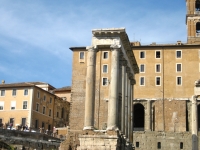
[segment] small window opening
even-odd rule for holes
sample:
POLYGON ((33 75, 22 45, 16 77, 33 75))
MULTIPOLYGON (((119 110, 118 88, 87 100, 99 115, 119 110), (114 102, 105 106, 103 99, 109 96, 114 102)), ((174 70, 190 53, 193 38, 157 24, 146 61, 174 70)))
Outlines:
POLYGON ((160 72, 160 67, 161 69, 160 65, 161 64, 156 64, 156 72, 160 72))
POLYGON ((181 51, 176 51, 176 58, 181 58, 181 51))
POLYGON ((182 84, 181 81, 181 77, 177 77, 177 85, 181 85, 182 84))
POLYGON ((156 58, 160 58, 161 56, 161 55, 160 51, 156 51, 156 58))
POLYGON ((145 78, 144 77, 140 77, 140 85, 145 85, 145 78))
POLYGON ((186 131, 189 131, 189 126, 188 113, 188 109, 186 104, 186 131))
POLYGON ((109 85, 108 84, 108 78, 103 78, 103 84, 102 82, 103 86, 109 85))
POLYGON ((158 142, 157 144, 157 148, 160 149, 161 149, 161 142, 158 142))
POLYGON ((139 147, 139 142, 136 142, 136 147, 139 147))
POLYGON ((200 22, 197 22, 196 25, 196 36, 199 37, 200 37, 200 22))
POLYGON ((180 149, 183 149, 183 142, 180 142, 180 149))
POLYGON ((145 71, 145 67, 144 64, 141 64, 140 67, 140 72, 144 72, 145 71))
POLYGON ((181 64, 177 64, 177 72, 181 72, 181 64))
POLYGON ((145 58, 145 52, 141 51, 143 52, 140 52, 140 58, 145 58))
POLYGON ((107 73, 108 71, 108 65, 103 65, 103 73, 107 73))
POLYGON ((84 52, 80 52, 80 59, 84 59, 84 52))
POLYGON ((108 52, 103 52, 103 59, 107 59, 108 57, 108 52))
POLYGON ((160 78, 161 77, 156 77, 156 85, 161 85, 160 78))

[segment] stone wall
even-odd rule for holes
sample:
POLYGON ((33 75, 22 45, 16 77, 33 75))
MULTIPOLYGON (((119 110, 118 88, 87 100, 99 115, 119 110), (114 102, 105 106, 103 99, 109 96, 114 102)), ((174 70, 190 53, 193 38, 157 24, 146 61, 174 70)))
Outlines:
POLYGON ((145 132, 139 131, 141 132, 133 132, 133 143, 135 147, 135 150, 154 150, 158 149, 167 150, 176 150, 180 149, 187 150, 191 150, 192 148, 192 136, 190 132, 181 132, 183 133, 177 132, 155 132, 157 131, 152 132, 144 131, 145 132))

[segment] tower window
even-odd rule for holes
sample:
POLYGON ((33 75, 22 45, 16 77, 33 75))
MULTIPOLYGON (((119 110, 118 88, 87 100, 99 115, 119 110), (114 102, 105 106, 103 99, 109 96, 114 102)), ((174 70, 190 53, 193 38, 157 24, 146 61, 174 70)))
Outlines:
POLYGON ((197 22, 196 25, 196 37, 200 37, 200 22, 197 22))
POLYGON ((180 142, 180 149, 183 149, 183 142, 180 142))
POLYGON ((136 142, 136 147, 139 147, 139 142, 136 142))
POLYGON ((84 59, 84 52, 80 52, 79 60, 80 59, 84 59))
POLYGON ((156 54, 156 58, 161 58, 161 52, 160 51, 156 51, 155 56, 156 54))
POLYGON ((197 13, 198 12, 200 11, 200 1, 196 1, 195 3, 195 7, 197 13))
POLYGON ((146 52, 142 51, 140 53, 140 58, 145 58, 145 53, 146 52))
POLYGON ((145 72, 145 66, 146 65, 142 64, 140 66, 140 72, 145 72))

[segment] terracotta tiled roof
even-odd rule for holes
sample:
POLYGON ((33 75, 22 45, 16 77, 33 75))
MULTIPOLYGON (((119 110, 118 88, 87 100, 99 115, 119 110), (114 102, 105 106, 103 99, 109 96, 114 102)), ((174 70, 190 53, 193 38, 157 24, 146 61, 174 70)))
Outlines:
POLYGON ((71 90, 71 86, 66 86, 64 87, 55 89, 52 91, 62 91, 71 90))

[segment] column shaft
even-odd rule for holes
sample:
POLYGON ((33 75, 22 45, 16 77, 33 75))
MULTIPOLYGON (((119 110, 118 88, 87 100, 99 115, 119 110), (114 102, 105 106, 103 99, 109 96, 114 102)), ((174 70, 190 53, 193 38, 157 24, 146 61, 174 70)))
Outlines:
POLYGON ((84 130, 92 130, 94 127, 94 112, 95 94, 95 80, 96 56, 96 50, 92 47, 87 47, 88 51, 87 56, 87 67, 86 84, 86 89, 85 106, 85 115, 84 126, 84 130))
MULTIPOLYGON (((125 93, 125 97, 126 95, 125 102, 125 135, 128 139, 128 100, 129 94, 128 96, 129 90, 129 86, 128 82, 129 84, 128 80, 129 82, 128 73, 126 73, 126 85, 125 90, 126 88, 125 93)), ((127 67, 126 66, 126 71, 127 69, 129 73, 129 68, 127 67)))
POLYGON ((111 74, 110 87, 109 94, 108 111, 108 115, 107 130, 113 130, 117 129, 117 116, 118 111, 117 113, 118 94, 118 84, 119 66, 119 48, 121 48, 117 45, 112 45, 114 46, 111 46, 112 51, 111 58, 111 74))
POLYGON ((146 122, 146 131, 151 131, 151 104, 150 100, 147 100, 147 112, 146 117, 147 115, 146 119, 147 117, 146 122))
POLYGON ((198 132, 197 127, 198 129, 197 116, 197 107, 196 96, 192 96, 192 150, 197 150, 198 148, 198 139, 197 134, 198 132))
POLYGON ((128 94, 129 98, 128 96, 128 136, 130 141, 131 135, 131 92, 132 94, 131 89, 131 80, 129 79, 128 85, 129 83, 129 87, 128 92, 129 90, 128 94))
POLYGON ((125 101, 126 93, 125 95, 126 81, 126 68, 123 64, 122 69, 122 103, 121 110, 122 108, 121 119, 121 126, 123 134, 125 134, 125 101))

